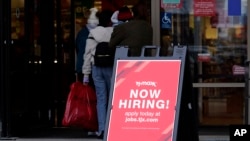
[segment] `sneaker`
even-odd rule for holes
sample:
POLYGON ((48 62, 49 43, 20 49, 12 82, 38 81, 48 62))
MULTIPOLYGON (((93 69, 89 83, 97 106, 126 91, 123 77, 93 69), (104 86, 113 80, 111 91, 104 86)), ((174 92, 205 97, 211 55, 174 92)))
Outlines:
POLYGON ((91 131, 87 132, 87 136, 90 137, 96 137, 97 136, 96 132, 89 132, 91 131))
POLYGON ((98 139, 103 139, 104 137, 104 132, 102 131, 100 135, 97 136, 98 139))

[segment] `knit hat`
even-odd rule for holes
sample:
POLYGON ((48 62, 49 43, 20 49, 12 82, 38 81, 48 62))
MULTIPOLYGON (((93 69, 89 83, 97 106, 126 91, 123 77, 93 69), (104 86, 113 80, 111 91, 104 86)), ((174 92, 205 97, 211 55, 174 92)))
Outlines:
POLYGON ((90 24, 94 24, 98 25, 99 23, 99 21, 96 15, 96 14, 98 11, 98 9, 96 8, 91 8, 90 11, 90 15, 87 22, 90 24))
POLYGON ((117 17, 118 20, 121 21, 125 21, 129 20, 133 18, 132 12, 130 10, 127 6, 125 6, 119 9, 119 13, 117 17))

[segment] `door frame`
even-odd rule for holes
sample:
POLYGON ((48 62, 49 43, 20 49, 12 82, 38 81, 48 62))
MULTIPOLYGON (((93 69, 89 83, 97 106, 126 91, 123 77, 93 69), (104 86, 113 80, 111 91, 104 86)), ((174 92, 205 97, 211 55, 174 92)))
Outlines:
POLYGON ((8 65, 10 61, 9 58, 9 53, 10 47, 12 43, 10 33, 11 26, 10 17, 11 1, 7 0, 4 0, 0 1, 0 10, 1 8, 0 15, 0 21, 4 21, 0 23, 0 31, 2 31, 0 34, 0 64, 1 68, 0 73, 0 99, 0 137, 5 136, 9 136, 9 130, 10 130, 8 125, 9 119, 9 110, 8 112, 9 107, 10 107, 8 102, 7 102, 9 99, 9 95, 7 95, 9 92, 9 81, 8 76, 10 75, 9 72, 9 65, 8 65))
MULTIPOLYGON (((246 68, 247 68, 246 83, 246 98, 245 103, 246 101, 245 106, 245 124, 250 124, 250 107, 249 109, 250 105, 250 89, 249 91, 250 87, 250 75, 249 77, 250 71, 250 64, 249 66, 250 58, 250 51, 249 46, 250 48, 250 42, 247 42, 247 62, 248 64, 246 68)), ((248 0, 247 3, 247 24, 248 22, 247 27, 247 41, 250 41, 250 33, 249 29, 250 25, 250 16, 249 18, 250 12, 250 1, 248 0)))
POLYGON ((160 5, 160 1, 162 0, 151 0, 151 24, 153 28, 153 44, 157 46, 160 46, 160 11, 159 9, 160 5))

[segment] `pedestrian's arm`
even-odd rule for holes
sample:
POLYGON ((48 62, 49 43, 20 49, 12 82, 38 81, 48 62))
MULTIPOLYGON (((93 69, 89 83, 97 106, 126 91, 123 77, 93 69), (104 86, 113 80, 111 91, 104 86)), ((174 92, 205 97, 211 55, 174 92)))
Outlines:
POLYGON ((91 66, 92 68, 91 64, 92 65, 91 59, 93 55, 93 50, 96 44, 96 41, 92 39, 87 39, 86 44, 86 46, 84 56, 84 62, 82 68, 82 72, 84 75, 85 80, 87 78, 88 78, 91 72, 91 66))
POLYGON ((111 48, 115 48, 119 45, 121 45, 121 43, 123 40, 125 36, 125 32, 123 32, 123 28, 121 27, 115 27, 111 35, 111 39, 110 40, 109 45, 111 48))

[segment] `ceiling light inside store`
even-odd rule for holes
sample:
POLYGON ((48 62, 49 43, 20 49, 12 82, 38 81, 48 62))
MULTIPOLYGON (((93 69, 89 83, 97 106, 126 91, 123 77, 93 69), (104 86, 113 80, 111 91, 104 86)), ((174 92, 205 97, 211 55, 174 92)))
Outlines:
POLYGON ((99 10, 101 10, 102 1, 99 0, 94 2, 94 7, 95 7, 99 10))

